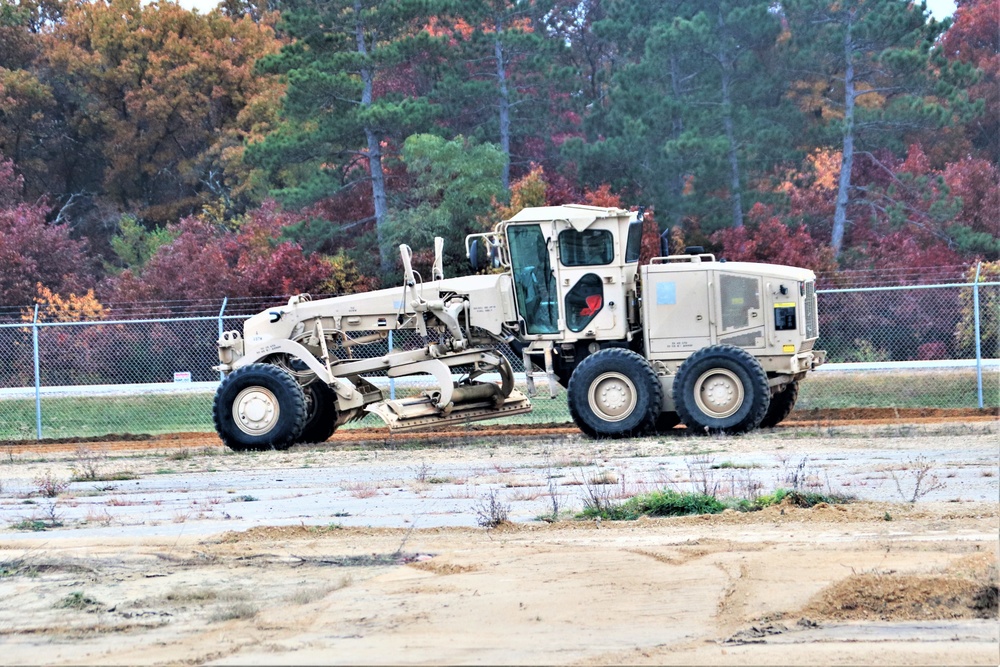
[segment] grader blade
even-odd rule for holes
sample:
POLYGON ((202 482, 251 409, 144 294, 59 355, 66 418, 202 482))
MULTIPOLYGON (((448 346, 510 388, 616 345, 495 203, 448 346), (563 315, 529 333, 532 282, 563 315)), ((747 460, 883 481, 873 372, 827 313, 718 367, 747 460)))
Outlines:
POLYGON ((454 404, 449 411, 443 411, 435 406, 435 397, 427 395, 405 399, 384 401, 367 406, 366 410, 379 416, 389 427, 392 432, 402 432, 498 418, 531 412, 532 406, 527 397, 519 391, 513 390, 497 408, 496 400, 476 400, 454 404))

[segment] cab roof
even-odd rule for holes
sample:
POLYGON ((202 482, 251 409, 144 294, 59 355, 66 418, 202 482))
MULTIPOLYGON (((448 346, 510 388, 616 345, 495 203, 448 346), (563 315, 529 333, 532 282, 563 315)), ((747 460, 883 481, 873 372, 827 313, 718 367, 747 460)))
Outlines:
POLYGON ((512 223, 542 222, 557 221, 567 221, 576 231, 582 231, 601 219, 614 218, 622 218, 635 219, 636 213, 627 210, 613 207, 601 207, 582 205, 569 204, 558 206, 532 207, 523 209, 505 222, 512 223))

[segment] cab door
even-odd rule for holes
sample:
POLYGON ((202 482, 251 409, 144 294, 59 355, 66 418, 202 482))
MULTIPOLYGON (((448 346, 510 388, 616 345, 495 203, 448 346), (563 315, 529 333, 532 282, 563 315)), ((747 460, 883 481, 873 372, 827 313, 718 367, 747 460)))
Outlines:
POLYGON ((538 224, 512 225, 507 228, 507 237, 517 310, 525 335, 542 335, 557 334, 561 332, 559 294, 548 239, 538 224))
POLYGON ((614 232, 606 229, 592 227, 582 230, 569 227, 558 232, 557 239, 559 262, 558 276, 568 337, 614 338, 624 334, 623 308, 625 289, 621 279, 622 272, 619 264, 614 232))

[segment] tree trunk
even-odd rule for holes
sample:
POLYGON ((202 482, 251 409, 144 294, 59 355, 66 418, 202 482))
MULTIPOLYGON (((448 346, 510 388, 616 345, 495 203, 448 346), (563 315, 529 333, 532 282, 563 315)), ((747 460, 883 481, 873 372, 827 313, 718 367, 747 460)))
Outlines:
MULTIPOLYGON (((392 272, 393 266, 391 250, 385 246, 384 227, 387 215, 387 201, 384 174, 381 157, 381 141, 375 129, 365 125, 364 130, 367 143, 367 150, 372 186, 372 193, 376 230, 380 259, 379 264, 381 273, 384 277, 392 272)), ((369 67, 361 67, 360 74, 363 85, 361 103, 362 107, 371 107, 373 100, 373 74, 369 67)), ((360 19, 361 9, 360 1, 355 0, 354 9, 356 18, 355 29, 358 53, 367 57, 367 46, 365 42, 364 27, 360 19)))
POLYGON ((841 165, 838 183, 838 188, 831 240, 831 246, 838 257, 842 249, 847 221, 847 209, 849 202, 851 183, 851 174, 853 162, 855 95, 853 56, 854 48, 851 31, 854 16, 852 12, 848 12, 844 40, 845 70, 845 107, 841 165))
POLYGON ((499 37, 502 26, 497 20, 494 44, 494 52, 499 93, 498 103, 500 138, 501 149, 505 157, 502 175, 502 184, 505 189, 510 189, 510 109, 511 105, 507 83, 506 64, 504 58, 502 43, 499 37))
POLYGON ((730 177, 731 199, 734 228, 739 228, 743 226, 742 200, 741 196, 740 173, 732 112, 730 89, 732 72, 730 62, 727 61, 723 63, 721 80, 722 84, 722 107, 724 128, 728 144, 728 159, 730 167, 730 177))
MULTIPOLYGON (((681 204, 684 191, 684 175, 679 168, 668 184, 669 192, 676 203, 668 213, 669 220, 668 229, 675 227, 682 227, 683 215, 683 208, 681 204)), ((672 52, 670 58, 670 69, 671 89, 675 100, 680 100, 682 96, 676 53, 672 52)), ((680 138, 684 129, 683 118, 678 114, 674 114, 672 121, 671 134, 674 141, 680 138)))

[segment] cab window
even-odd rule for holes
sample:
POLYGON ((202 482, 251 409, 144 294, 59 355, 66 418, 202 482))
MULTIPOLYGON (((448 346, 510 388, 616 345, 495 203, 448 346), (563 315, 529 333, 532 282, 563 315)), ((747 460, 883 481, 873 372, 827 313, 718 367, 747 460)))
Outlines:
POLYGON ((546 334, 558 332, 558 298, 555 279, 549 258, 549 253, 546 241, 538 225, 508 226, 507 234, 511 265, 515 288, 515 295, 520 315, 524 323, 527 334, 546 334))
POLYGON ((592 273, 588 273, 580 278, 574 287, 567 293, 565 298, 567 325, 572 332, 580 332, 589 324, 603 307, 603 284, 600 277, 592 273))
POLYGON ((625 258, 625 263, 633 263, 639 261, 641 249, 642 225, 640 221, 631 222, 628 228, 627 240, 625 258))
POLYGON ((609 230, 589 229, 581 232, 574 229, 568 229, 561 232, 558 237, 560 261, 565 266, 571 267, 582 266, 594 266, 610 264, 614 258, 614 247, 612 234, 609 230))

